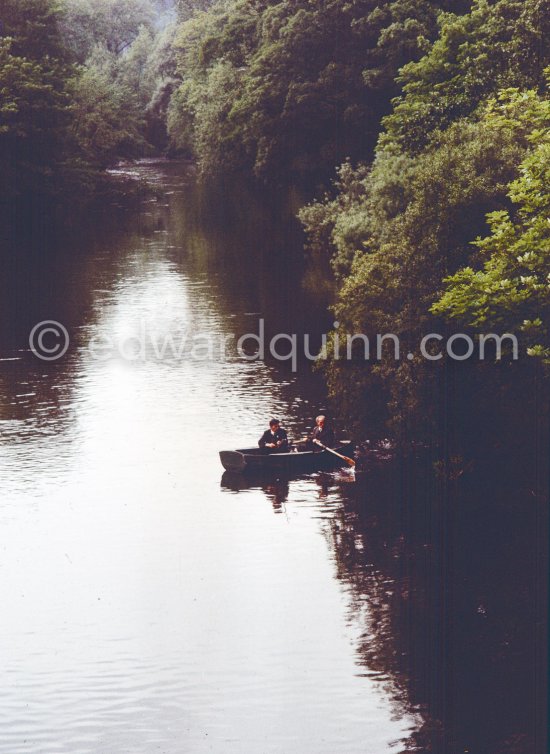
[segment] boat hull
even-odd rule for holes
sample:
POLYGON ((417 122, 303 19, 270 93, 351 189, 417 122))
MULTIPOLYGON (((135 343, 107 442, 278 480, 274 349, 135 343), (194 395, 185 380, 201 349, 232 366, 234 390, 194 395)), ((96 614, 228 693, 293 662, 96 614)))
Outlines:
MULTIPOLYGON (((327 451, 322 450, 316 451, 303 451, 283 453, 265 453, 256 448, 220 452, 220 459, 223 466, 227 471, 239 473, 264 473, 279 472, 287 474, 298 473, 336 467, 346 465, 346 463, 327 451)), ((342 443, 334 450, 350 458, 354 450, 352 442, 342 443)))

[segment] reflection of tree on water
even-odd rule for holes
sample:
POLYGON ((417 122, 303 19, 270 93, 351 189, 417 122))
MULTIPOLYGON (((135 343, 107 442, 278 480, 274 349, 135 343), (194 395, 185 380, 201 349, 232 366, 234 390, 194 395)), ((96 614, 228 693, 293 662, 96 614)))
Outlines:
POLYGON ((367 676, 393 679, 387 686, 399 705, 420 713, 423 722, 405 745, 408 752, 503 754, 545 754, 545 709, 546 683, 541 669, 545 666, 545 580, 541 578, 540 558, 546 559, 545 527, 525 492, 505 484, 500 492, 486 490, 478 477, 446 491, 416 468, 396 465, 373 469, 364 484, 342 487, 345 502, 326 523, 328 538, 335 553, 338 578, 350 586, 352 622, 363 626, 358 648, 358 661, 367 676))
MULTIPOLYGON (((395 715, 418 714, 418 726, 399 751, 403 754, 422 753, 451 754, 547 754, 546 739, 546 598, 547 526, 544 500, 533 496, 529 479, 522 481, 512 464, 506 478, 490 470, 472 472, 447 485, 434 477, 430 463, 397 461, 372 465, 354 484, 343 484, 349 477, 341 472, 310 475, 306 498, 323 505, 321 523, 334 558, 337 578, 347 587, 350 626, 359 627, 356 641, 358 673, 379 682, 395 702, 395 715)), ((224 475, 223 485, 231 489, 262 489, 277 512, 289 495, 289 482, 281 479, 258 481, 238 477, 239 482, 224 475)))

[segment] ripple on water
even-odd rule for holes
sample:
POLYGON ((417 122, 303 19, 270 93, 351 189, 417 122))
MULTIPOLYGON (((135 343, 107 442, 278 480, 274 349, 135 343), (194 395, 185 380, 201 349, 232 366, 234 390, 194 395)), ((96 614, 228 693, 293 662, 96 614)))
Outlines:
MULTIPOLYGON (((136 336, 145 321, 153 334, 178 336, 206 332, 224 336, 252 328, 252 319, 270 308, 274 280, 251 267, 271 232, 261 222, 261 239, 239 238, 245 252, 226 248, 227 229, 197 224, 190 213, 190 182, 150 163, 144 167, 123 169, 170 187, 169 201, 147 204, 151 219, 142 216, 143 231, 134 228, 92 254, 81 269, 68 258, 65 278, 45 281, 61 300, 74 289, 80 304, 66 310, 75 334, 75 352, 57 367, 36 366, 26 353, 2 367, 2 410, 0 428, 0 599, 5 608, 0 625, 0 661, 4 680, 0 690, 0 753, 5 754, 171 754, 213 752, 217 754, 335 754, 385 754, 415 723, 396 696, 391 677, 362 663, 359 648, 372 605, 354 611, 358 586, 352 587, 338 547, 336 522, 342 511, 345 473, 311 475, 296 479, 225 487, 217 453, 222 447, 242 447, 255 442, 272 414, 288 417, 288 430, 300 437, 324 401, 314 379, 229 355, 225 360, 153 359, 149 348, 142 361, 92 359, 87 346, 93 335, 136 336)), ((304 318, 312 306, 288 262, 286 290, 304 318)), ((378 590, 378 581, 363 581, 367 589, 378 590)))

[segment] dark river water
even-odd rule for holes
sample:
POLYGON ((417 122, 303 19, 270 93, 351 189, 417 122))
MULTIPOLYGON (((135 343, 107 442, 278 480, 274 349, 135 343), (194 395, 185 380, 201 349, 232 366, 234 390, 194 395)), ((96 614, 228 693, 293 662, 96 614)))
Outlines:
POLYGON ((257 331, 262 317, 268 338, 278 333, 321 334, 330 326, 328 275, 306 268, 290 201, 283 206, 235 186, 201 189, 185 166, 152 162, 135 168, 160 188, 159 198, 146 199, 140 212, 101 230, 102 221, 50 249, 34 237, 31 247, 5 253, 1 283, 0 422, 0 669, 0 751, 4 754, 167 754, 214 752, 218 754, 401 754, 414 751, 441 754, 545 754, 546 519, 526 473, 516 484, 475 481, 449 492, 434 478, 432 459, 374 461, 361 479, 346 470, 288 480, 246 481, 223 473, 217 451, 254 444, 273 414, 281 418, 292 436, 299 437, 327 405, 320 378, 301 360, 296 370, 278 359, 253 360, 219 344, 257 331), (60 360, 44 361, 29 350, 29 331, 45 319, 63 323, 71 342, 60 360))

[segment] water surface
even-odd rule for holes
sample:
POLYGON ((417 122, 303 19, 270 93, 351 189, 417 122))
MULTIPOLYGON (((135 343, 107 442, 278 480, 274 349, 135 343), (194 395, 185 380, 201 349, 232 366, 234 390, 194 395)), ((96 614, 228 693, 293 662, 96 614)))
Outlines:
MULTIPOLYGON (((280 416, 295 437, 305 431, 325 402, 319 377, 273 362, 246 361, 230 354, 226 359, 158 358, 151 347, 130 349, 135 358, 95 358, 88 349, 92 338, 137 344, 142 334, 158 339, 208 333, 220 336, 253 332, 262 316, 268 332, 321 332, 329 322, 323 285, 305 286, 299 231, 280 207, 258 208, 250 196, 223 192, 207 201, 181 166, 144 166, 137 168, 163 188, 162 198, 146 201, 139 217, 130 217, 108 235, 87 234, 47 251, 39 247, 7 260, 2 299, 5 312, 0 369, 0 601, 4 607, 0 624, 0 750, 6 754, 236 752, 380 754, 398 750, 420 720, 388 672, 363 662, 357 648, 378 623, 366 595, 360 596, 340 573, 331 533, 335 517, 344 505, 343 489, 354 481, 344 473, 245 486, 223 476, 217 450, 255 443, 271 415, 280 416), (72 338, 68 354, 58 362, 43 362, 30 353, 26 340, 31 327, 44 318, 65 324, 72 338)), ((372 587, 382 596, 385 588, 371 565, 372 587)))

